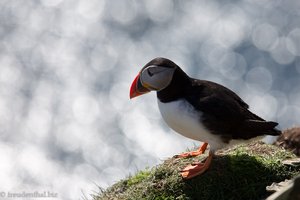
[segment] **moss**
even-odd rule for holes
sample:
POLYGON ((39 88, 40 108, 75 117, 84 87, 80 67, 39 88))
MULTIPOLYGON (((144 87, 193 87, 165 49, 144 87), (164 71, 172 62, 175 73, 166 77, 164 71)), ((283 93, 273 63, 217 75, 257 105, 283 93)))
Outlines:
POLYGON ((150 174, 150 171, 147 169, 143 171, 140 171, 134 176, 129 177, 127 181, 127 183, 129 187, 135 184, 137 184, 148 178, 150 174))
POLYGON ((187 164, 205 159, 205 155, 198 156, 194 158, 179 159, 171 158, 163 162, 162 164, 155 167, 138 172, 135 176, 131 176, 126 179, 119 182, 107 189, 94 196, 94 200, 117 199, 174 200, 211 199, 227 200, 234 199, 252 199, 252 200, 265 198, 268 194, 265 189, 267 185, 269 185, 273 182, 279 182, 292 177, 300 172, 300 166, 286 166, 281 162, 286 159, 296 157, 293 154, 278 147, 257 142, 226 149, 218 152, 214 158, 210 169, 204 174, 189 180, 184 180, 180 177, 179 172, 187 164))

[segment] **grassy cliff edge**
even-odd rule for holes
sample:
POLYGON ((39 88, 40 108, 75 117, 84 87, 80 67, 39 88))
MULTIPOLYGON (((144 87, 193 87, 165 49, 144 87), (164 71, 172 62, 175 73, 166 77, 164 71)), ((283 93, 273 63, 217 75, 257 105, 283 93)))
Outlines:
POLYGON ((217 152, 212 162, 211 168, 203 174, 190 180, 184 180, 180 177, 179 172, 187 164, 205 159, 206 155, 198 156, 194 158, 178 159, 172 158, 168 159, 161 164, 152 168, 137 172, 136 174, 118 182, 112 186, 98 194, 93 195, 93 200, 124 199, 154 199, 158 200, 187 199, 200 199, 204 200, 209 199, 228 200, 249 199, 253 200, 258 199, 264 199, 271 194, 266 191, 266 186, 270 185, 274 182, 279 182, 293 177, 300 173, 300 166, 285 165, 282 161, 296 157, 292 153, 272 145, 263 144, 261 141, 247 144, 235 146, 229 149, 224 149, 217 152))

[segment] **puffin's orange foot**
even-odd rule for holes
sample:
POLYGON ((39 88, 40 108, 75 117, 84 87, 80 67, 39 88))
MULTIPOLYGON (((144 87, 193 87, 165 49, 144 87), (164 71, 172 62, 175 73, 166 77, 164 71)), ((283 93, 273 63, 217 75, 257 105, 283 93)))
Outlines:
POLYGON ((189 165, 182 170, 180 174, 185 179, 190 179, 203 173, 208 169, 211 163, 212 157, 212 153, 210 152, 208 157, 206 159, 204 163, 196 163, 189 165))
POLYGON ((177 155, 173 156, 176 158, 181 158, 192 157, 200 155, 204 153, 207 147, 208 143, 204 143, 195 151, 187 152, 177 155))

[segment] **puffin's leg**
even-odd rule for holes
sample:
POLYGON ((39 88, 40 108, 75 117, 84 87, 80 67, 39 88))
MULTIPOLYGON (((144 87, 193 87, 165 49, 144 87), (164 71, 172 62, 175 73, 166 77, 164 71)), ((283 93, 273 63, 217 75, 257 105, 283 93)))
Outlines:
POLYGON ((181 176, 185 179, 190 179, 203 173, 208 169, 211 163, 213 155, 214 154, 210 151, 208 156, 204 162, 205 163, 198 163, 189 165, 182 170, 181 172, 181 176))
POLYGON ((189 157, 196 156, 200 155, 204 153, 207 147, 208 143, 204 143, 195 151, 187 152, 177 155, 173 156, 176 158, 184 158, 189 157))

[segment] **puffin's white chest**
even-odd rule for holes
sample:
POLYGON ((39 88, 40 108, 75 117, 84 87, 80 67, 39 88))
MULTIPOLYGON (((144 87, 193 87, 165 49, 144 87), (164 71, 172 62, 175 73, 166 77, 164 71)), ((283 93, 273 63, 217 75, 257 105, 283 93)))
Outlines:
POLYGON ((216 135, 210 133, 201 123, 201 113, 197 111, 185 100, 181 99, 181 100, 174 101, 166 103, 163 103, 158 100, 159 109, 163 118, 170 128, 171 128, 180 134, 191 139, 209 143, 212 149, 217 149, 221 148, 225 145, 221 139, 221 138, 216 135))

